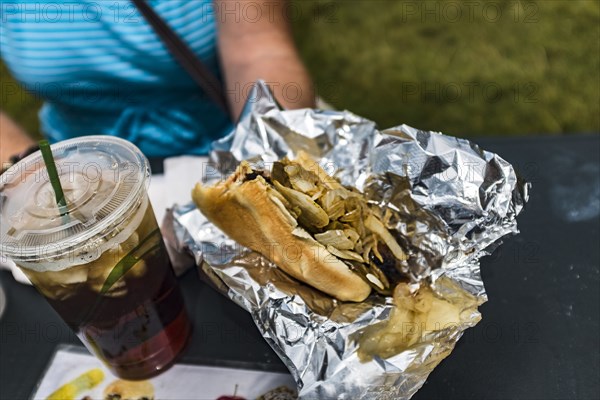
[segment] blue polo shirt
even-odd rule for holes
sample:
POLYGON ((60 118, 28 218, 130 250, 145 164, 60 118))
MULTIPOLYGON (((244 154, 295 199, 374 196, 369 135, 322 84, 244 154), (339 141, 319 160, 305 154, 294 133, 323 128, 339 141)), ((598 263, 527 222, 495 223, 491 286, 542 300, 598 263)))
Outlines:
MULTIPOLYGON (((30 92, 45 100, 39 115, 43 133, 53 142, 81 135, 102 134, 118 136, 134 142, 148 156, 169 156, 181 154, 206 154, 212 141, 226 134, 231 128, 231 120, 219 107, 210 101, 172 57, 152 29, 129 1, 34 1, 0 2, 0 55, 16 79, 30 92)), ((211 0, 180 1, 176 0, 158 0, 149 2, 155 10, 180 36, 203 62, 219 77, 219 70, 216 49, 216 33, 214 9, 211 0)), ((3 96, 11 96, 11 87, 4 87, 3 96)))

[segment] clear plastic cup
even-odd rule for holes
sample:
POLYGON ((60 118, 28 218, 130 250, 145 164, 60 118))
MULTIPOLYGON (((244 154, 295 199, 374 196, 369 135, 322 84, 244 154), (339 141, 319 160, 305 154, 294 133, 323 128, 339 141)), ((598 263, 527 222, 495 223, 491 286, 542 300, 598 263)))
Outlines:
POLYGON ((138 148, 123 139, 107 136, 87 136, 51 145, 67 204, 67 213, 58 207, 40 151, 13 166, 0 177, 0 254, 13 260, 88 348, 117 375, 125 379, 145 379, 158 374, 171 365, 186 345, 191 329, 181 293, 174 275, 147 193, 150 172, 148 162, 138 148))

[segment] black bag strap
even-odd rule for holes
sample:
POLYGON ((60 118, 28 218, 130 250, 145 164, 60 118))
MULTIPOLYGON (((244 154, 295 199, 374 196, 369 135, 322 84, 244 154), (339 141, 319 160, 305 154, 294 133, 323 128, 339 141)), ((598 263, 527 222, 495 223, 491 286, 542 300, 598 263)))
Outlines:
POLYGON ((229 109, 224 90, 219 81, 206 66, 192 51, 187 45, 165 22, 148 4, 145 0, 132 0, 133 3, 163 42, 173 57, 207 95, 226 112, 229 113, 229 109))

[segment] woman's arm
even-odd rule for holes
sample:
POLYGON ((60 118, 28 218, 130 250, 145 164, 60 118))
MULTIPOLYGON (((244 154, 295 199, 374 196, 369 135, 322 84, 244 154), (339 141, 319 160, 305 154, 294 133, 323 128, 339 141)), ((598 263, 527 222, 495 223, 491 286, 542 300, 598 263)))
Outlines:
POLYGON ((286 108, 314 107, 314 93, 311 80, 297 53, 290 30, 289 22, 286 15, 290 10, 286 9, 287 0, 275 0, 260 2, 249 0, 214 0, 215 16, 217 21, 219 54, 224 75, 227 94, 233 119, 237 120, 252 84, 259 79, 265 80, 273 90, 277 100, 286 108))
POLYGON ((4 113, 0 110, 0 172, 4 167, 6 162, 7 164, 10 157, 26 150, 34 144, 34 141, 25 133, 23 129, 14 122, 4 113))

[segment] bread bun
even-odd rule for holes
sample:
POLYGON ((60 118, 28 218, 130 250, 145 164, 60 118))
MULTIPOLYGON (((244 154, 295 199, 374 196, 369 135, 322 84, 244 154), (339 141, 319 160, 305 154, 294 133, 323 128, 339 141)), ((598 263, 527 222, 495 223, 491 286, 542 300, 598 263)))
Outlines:
POLYGON ((296 220, 285 207, 276 191, 270 187, 263 177, 258 176, 250 180, 243 180, 245 174, 252 171, 247 164, 243 163, 234 174, 227 179, 213 186, 197 184, 192 192, 192 197, 196 205, 205 216, 231 238, 242 245, 262 254, 291 276, 342 301, 362 301, 371 293, 371 287, 358 275, 351 271, 348 265, 333 255, 321 244, 315 240, 305 231, 299 227, 296 220))

